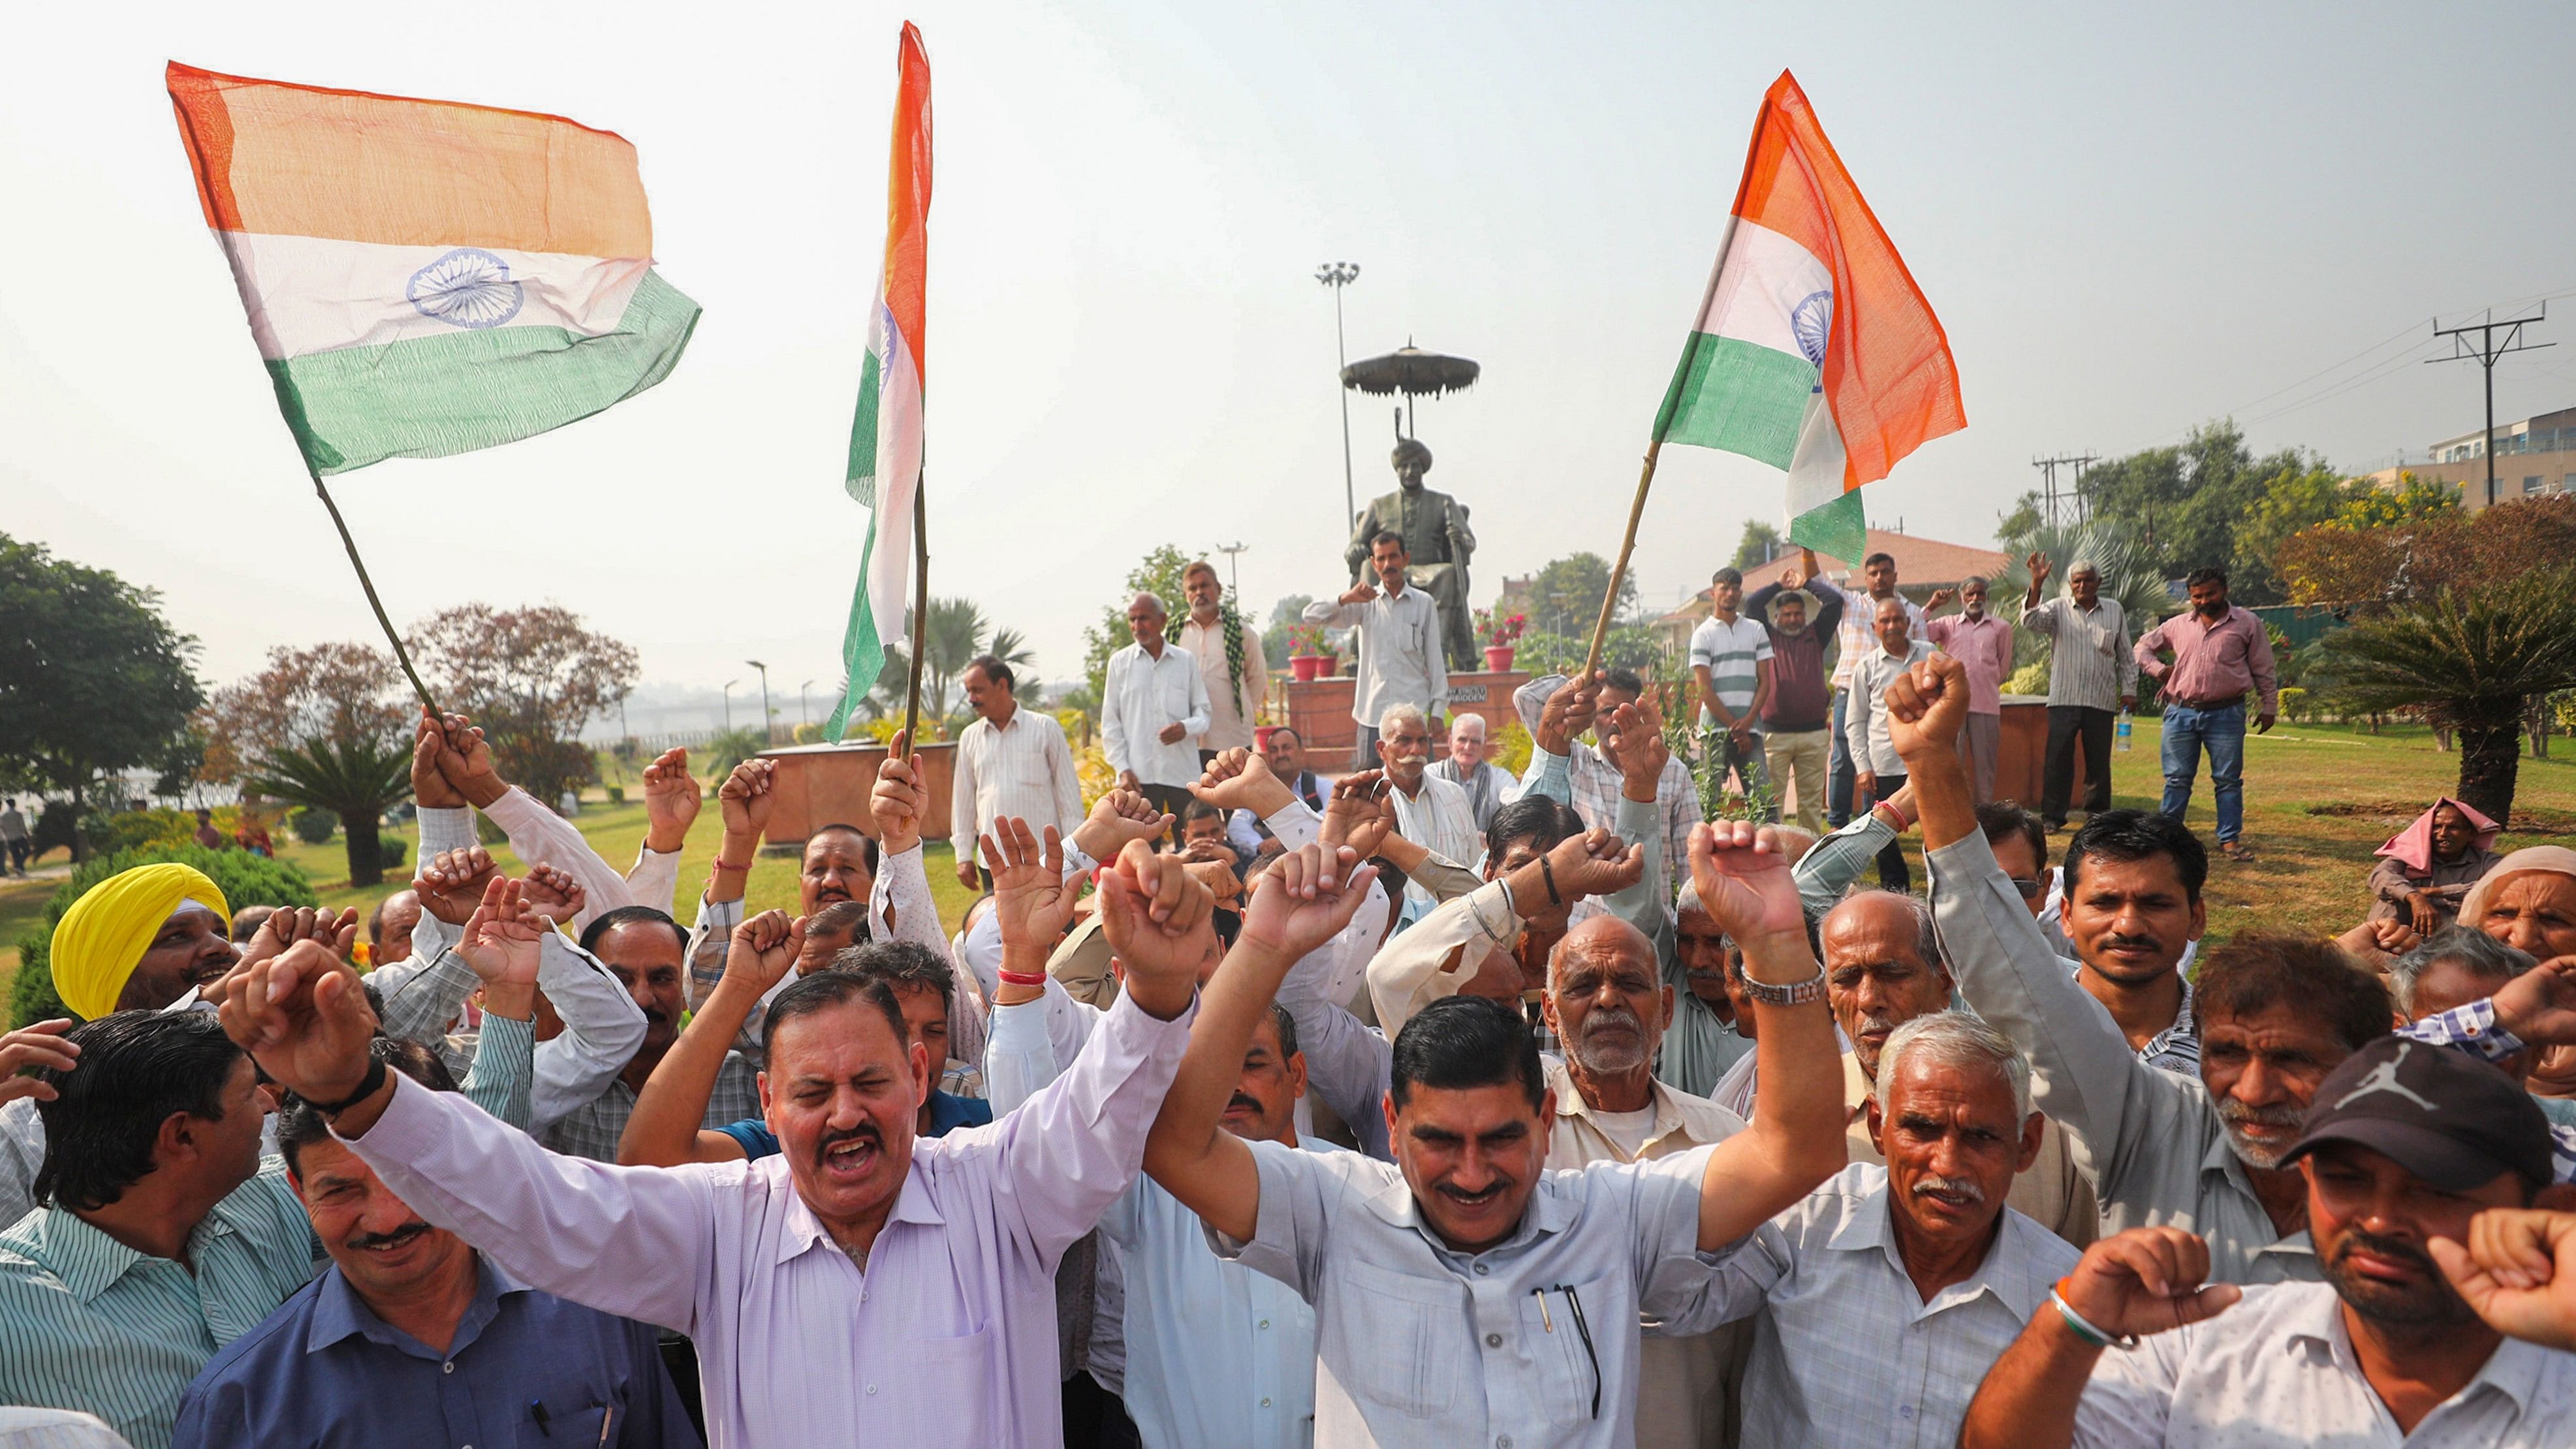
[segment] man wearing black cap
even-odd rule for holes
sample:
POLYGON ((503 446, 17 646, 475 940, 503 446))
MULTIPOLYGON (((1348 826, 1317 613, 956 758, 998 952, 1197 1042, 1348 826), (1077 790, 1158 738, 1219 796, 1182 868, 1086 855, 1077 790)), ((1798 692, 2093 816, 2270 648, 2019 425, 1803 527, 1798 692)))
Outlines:
POLYGON ((2308 1217, 2326 1282, 2261 1286, 2207 1285, 2211 1256, 2202 1239, 2168 1226, 2137 1229, 2097 1242, 1988 1375, 1969 1411, 1962 1448, 2083 1445, 2090 1449, 2338 1444, 2557 1446, 2576 1435, 2576 1357, 2506 1338, 2481 1321, 2433 1262, 2430 1241, 2462 1241, 2480 1210, 2548 1206, 2571 1190, 2553 1186, 2548 1124, 2523 1090, 2486 1063, 2417 1041, 2385 1038, 2355 1053, 2325 1078, 2287 1160, 2299 1163, 2308 1184, 2308 1217))

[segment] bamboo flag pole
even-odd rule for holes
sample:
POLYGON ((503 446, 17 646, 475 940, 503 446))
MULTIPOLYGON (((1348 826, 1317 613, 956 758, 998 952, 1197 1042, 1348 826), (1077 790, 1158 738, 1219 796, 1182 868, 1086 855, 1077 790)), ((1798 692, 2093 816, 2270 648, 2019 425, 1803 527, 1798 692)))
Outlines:
POLYGON ((928 604, 927 585, 928 553, 926 541, 926 496, 922 487, 922 474, 917 471, 914 490, 914 529, 916 549, 916 579, 913 605, 903 752, 898 758, 909 758, 916 744, 928 604))
POLYGON ((391 645, 396 659, 424 707, 435 717, 440 714, 435 701, 409 659, 405 645, 389 619, 341 513, 317 471, 308 466, 308 475, 333 522, 377 620, 391 645))
MULTIPOLYGON (((1657 464, 1669 418, 1659 413, 1654 432, 1644 456, 1641 474, 1627 520, 1625 531, 1604 596, 1580 681, 1590 681, 1598 667, 1657 464)), ((1674 386, 1677 399, 1679 385, 1688 378, 1703 336, 1699 326, 1708 316, 1737 226, 1737 218, 1731 213, 1722 236, 1719 252, 1704 293, 1702 305, 1694 317, 1690 335, 1674 386)))

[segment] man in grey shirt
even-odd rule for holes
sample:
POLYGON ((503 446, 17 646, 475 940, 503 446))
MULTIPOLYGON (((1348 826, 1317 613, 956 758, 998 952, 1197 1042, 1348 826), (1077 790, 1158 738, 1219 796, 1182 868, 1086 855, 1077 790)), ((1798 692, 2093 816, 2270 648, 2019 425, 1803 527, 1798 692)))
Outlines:
MULTIPOLYGON (((1385 1109, 1397 1162, 1296 1153, 1231 1137, 1219 1125, 1255 1024, 1294 959, 1333 937, 1352 905, 1333 901, 1367 882, 1348 853, 1311 846, 1284 859, 1261 879, 1234 950, 1205 991, 1189 1052, 1145 1150, 1146 1171, 1200 1216, 1217 1251, 1297 1288, 1317 1312, 1317 1445, 1610 1446, 1634 1443, 1641 1315, 1685 1319, 1713 1288, 1722 1253, 1824 1180, 1844 1158, 1832 1032, 1793 884, 1772 832, 1732 820, 1693 830, 1692 877, 1719 924, 1744 946, 1772 1091, 1760 1121, 1716 1145, 1653 1161, 1546 1170, 1554 1108, 1527 1024, 1516 1010, 1478 997, 1445 997, 1422 1009, 1396 1037, 1385 1109)), ((1545 856, 1503 877, 1515 901, 1582 887, 1545 856)))
POLYGON ((2075 750, 2081 742, 2087 779, 2084 808, 2089 816, 2109 809, 2113 712, 2135 706, 2137 673, 2128 623, 2119 601, 2101 597, 2099 568, 2089 560, 2077 559, 2068 575, 2066 596, 2041 603, 2039 595, 2052 566, 2044 554, 2033 552, 2028 559, 2030 580, 2023 602, 2020 624, 2050 642, 2049 726, 2042 793, 2042 816, 2049 830, 2063 828, 2069 808, 2075 750))
MULTIPOLYGON (((2283 1160, 2324 1077, 2353 1052, 2388 1035, 2392 1011, 2384 988, 2325 940, 2250 933, 2204 955, 2194 999, 2201 1039, 2200 1076, 2195 1081, 2141 1063, 2106 1010, 2083 989, 2048 945, 1977 824, 1969 778, 1956 746, 1968 703, 1963 665, 1936 655, 1890 687, 1891 740, 1907 762, 1921 823, 1938 930, 1962 1000, 2011 1037, 2031 1059, 2039 1107, 2070 1134, 2078 1165, 2094 1177, 2106 1235, 2141 1226, 2175 1226, 2207 1240, 2213 1281, 2236 1283, 2316 1280, 2319 1269, 2307 1236, 2307 1184, 2283 1160)), ((2517 1033, 2546 1036, 2560 1029, 2576 996, 2576 965, 2565 973, 2535 970, 2497 994, 2489 1017, 2465 1010, 2408 1027, 2413 1040, 2468 1046, 2486 1056, 2517 1033)))

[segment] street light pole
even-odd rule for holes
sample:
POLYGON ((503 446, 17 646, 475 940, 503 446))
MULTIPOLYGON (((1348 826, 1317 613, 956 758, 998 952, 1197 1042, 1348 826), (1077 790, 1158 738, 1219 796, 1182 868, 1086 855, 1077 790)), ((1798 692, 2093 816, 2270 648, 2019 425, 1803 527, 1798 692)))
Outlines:
MULTIPOLYGON (((1342 292, 1361 272, 1358 263, 1335 262, 1322 265, 1316 273, 1316 280, 1332 289, 1335 304, 1337 351, 1336 381, 1340 384, 1340 371, 1347 366, 1342 300, 1342 292)), ((1345 512, 1342 528, 1349 529, 1357 519, 1348 411, 1348 387, 1341 389, 1342 428, 1345 456, 1345 512)))
POLYGON ((772 719, 766 675, 766 666, 764 662, 756 660, 746 660, 745 663, 759 670, 763 710, 763 726, 762 733, 764 746, 773 744, 772 719))
POLYGON ((810 708, 806 702, 806 692, 813 681, 811 679, 800 683, 800 721, 802 725, 810 726, 810 708))
POLYGON ((1220 545, 1217 550, 1229 556, 1230 591, 1234 593, 1240 607, 1239 574, 1239 562, 1237 557, 1241 552, 1248 551, 1248 545, 1238 542, 1231 545, 1220 545))
POLYGON ((724 689, 724 711, 725 731, 729 736, 733 731, 730 708, 730 691, 739 684, 739 680, 726 682, 724 689))

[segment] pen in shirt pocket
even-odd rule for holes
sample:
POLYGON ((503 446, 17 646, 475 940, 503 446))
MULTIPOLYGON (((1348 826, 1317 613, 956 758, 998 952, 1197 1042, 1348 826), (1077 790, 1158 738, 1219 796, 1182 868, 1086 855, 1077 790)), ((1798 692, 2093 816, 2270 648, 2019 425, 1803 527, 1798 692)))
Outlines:
POLYGON ((551 1438, 550 1417, 549 1412, 540 1399, 530 1399, 529 1408, 533 1419, 543 1436, 551 1438))
POLYGON ((1552 1334, 1553 1330, 1552 1316, 1549 1311, 1546 1299, 1546 1288, 1533 1289, 1534 1296, 1537 1300, 1542 1312, 1543 1325, 1546 1331, 1552 1334))

